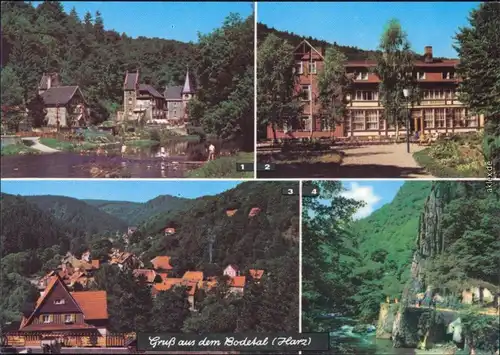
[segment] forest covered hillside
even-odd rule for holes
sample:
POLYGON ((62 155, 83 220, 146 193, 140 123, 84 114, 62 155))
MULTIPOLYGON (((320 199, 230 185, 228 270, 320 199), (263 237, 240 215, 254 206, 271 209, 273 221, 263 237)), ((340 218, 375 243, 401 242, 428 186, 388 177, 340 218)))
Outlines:
POLYGON ((174 196, 166 195, 162 195, 144 203, 124 201, 89 200, 82 200, 88 204, 96 207, 100 210, 121 220, 126 222, 130 226, 135 226, 143 222, 152 216, 161 213, 167 213, 172 211, 176 211, 189 208, 191 200, 174 196))
MULTIPOLYGON (((206 276, 222 277, 222 270, 230 263, 235 264, 245 275, 251 267, 266 270, 260 284, 249 283, 249 289, 242 299, 220 296, 227 292, 224 285, 204 301, 200 312, 189 317, 183 314, 174 331, 210 331, 229 332, 249 330, 274 331, 297 331, 298 312, 293 312, 298 302, 299 274, 298 250, 299 232, 299 197, 283 195, 283 189, 292 186, 298 190, 297 183, 279 182, 245 182, 221 194, 193 199, 185 199, 172 196, 160 196, 143 204, 94 200, 86 201, 57 196, 17 196, 2 194, 2 212, 1 239, 7 245, 1 263, 0 325, 18 320, 23 303, 36 301, 37 291, 29 280, 53 270, 59 265, 62 257, 69 251, 78 257, 86 250, 91 250, 94 259, 100 260, 102 265, 97 274, 98 287, 108 290, 113 331, 145 331, 158 330, 152 322, 139 322, 147 312, 160 312, 151 309, 145 310, 144 305, 152 305, 150 296, 128 279, 130 275, 119 274, 105 262, 112 247, 134 253, 150 268, 150 259, 162 255, 170 256, 175 275, 180 276, 187 270, 203 271, 206 276), (124 239, 124 233, 111 230, 110 225, 125 227, 129 225, 118 217, 120 209, 131 216, 133 209, 144 215, 145 223, 137 223, 140 230, 124 239), (142 300, 129 305, 130 299, 122 299, 124 292, 142 300), (175 228, 175 235, 165 235, 164 227, 175 228), (124 302, 128 302, 128 316, 123 316, 124 302), (99 209, 112 208, 114 216, 99 209), (116 286, 115 280, 120 280, 120 287, 116 286)), ((160 305, 169 312, 183 312, 168 303, 160 305)), ((166 322, 158 320, 163 328, 166 322)))
POLYGON ((304 266, 303 270, 306 320, 307 327, 314 327, 314 319, 319 315, 332 312, 344 314, 364 322, 374 322, 378 317, 381 303, 388 299, 409 299, 431 286, 443 297, 447 307, 456 307, 464 290, 473 287, 486 287, 494 294, 500 287, 497 267, 500 262, 500 195, 497 182, 489 189, 483 181, 452 181, 428 182, 410 181, 403 185, 392 202, 382 207, 366 218, 356 221, 352 221, 352 215, 359 206, 358 202, 341 198, 341 186, 329 186, 326 182, 319 186, 321 191, 335 191, 327 199, 332 205, 306 207, 315 212, 316 217, 304 216, 303 234, 304 266), (336 293, 332 295, 330 289, 335 285, 336 293), (335 235, 334 241, 324 236, 335 235), (342 214, 341 205, 346 209, 342 214))
POLYGON ((63 196, 39 195, 41 196, 25 196, 26 200, 36 205, 42 210, 51 214, 57 219, 89 234, 102 234, 107 233, 125 232, 127 228, 127 224, 125 220, 116 217, 102 211, 97 208, 77 199, 63 196))
POLYGON ((377 281, 380 289, 390 295, 397 295, 401 293, 409 277, 412 254, 416 247, 416 232, 419 226, 419 217, 431 189, 431 183, 424 181, 411 182, 403 184, 392 201, 378 209, 369 216, 354 222, 352 226, 357 237, 359 255, 363 262, 374 268, 385 268, 384 277, 377 281))
MULTIPOLYGON (((254 21, 252 15, 244 19, 238 14, 228 14, 220 26, 209 33, 200 33, 196 43, 183 43, 172 39, 139 37, 134 38, 107 28, 100 12, 86 13, 81 19, 74 8, 68 14, 60 1, 44 1, 38 4, 20 1, 1 1, 2 88, 10 88, 2 91, 2 106, 10 109, 3 119, 9 128, 17 131, 23 117, 16 113, 39 101, 38 86, 43 73, 59 73, 62 85, 79 86, 90 111, 91 125, 116 119, 116 112, 123 108, 123 84, 126 72, 140 70, 140 84, 149 84, 162 94, 167 86, 182 85, 188 68, 197 91, 188 106, 190 124, 201 128, 206 134, 214 134, 225 140, 238 142, 242 150, 253 151, 254 145, 253 130, 253 57, 254 21)), ((120 12, 120 5, 116 3, 116 11, 120 12)))
POLYGON ((59 1, 46 1, 35 7, 30 2, 14 1, 2 1, 1 7, 2 75, 2 85, 7 80, 16 86, 11 87, 8 94, 2 91, 2 104, 18 104, 29 101, 36 93, 41 76, 45 72, 59 72, 63 85, 79 85, 94 112, 102 121, 117 110, 123 99, 122 85, 126 71, 140 69, 141 79, 159 89, 169 85, 182 85, 187 66, 196 67, 194 60, 195 48, 194 44, 165 39, 140 37, 135 39, 106 28, 104 20, 99 12, 86 14, 81 20, 73 8, 69 14, 65 13, 59 1))
POLYGON ((172 256, 179 273, 191 268, 202 268, 209 264, 209 247, 212 242, 212 263, 221 266, 231 263, 244 267, 261 263, 284 255, 290 247, 298 245, 299 235, 298 227, 299 223, 299 201, 297 196, 287 196, 282 194, 282 188, 293 185, 279 182, 244 182, 234 188, 216 196, 208 196, 192 200, 185 210, 156 214, 139 226, 141 235, 131 249, 147 250, 148 258, 167 253, 172 256), (163 229, 170 227, 177 229, 174 236, 164 236, 163 229), (256 207, 260 210, 256 216, 250 217, 250 211, 256 207), (145 236, 153 236, 151 240, 143 238, 145 236))

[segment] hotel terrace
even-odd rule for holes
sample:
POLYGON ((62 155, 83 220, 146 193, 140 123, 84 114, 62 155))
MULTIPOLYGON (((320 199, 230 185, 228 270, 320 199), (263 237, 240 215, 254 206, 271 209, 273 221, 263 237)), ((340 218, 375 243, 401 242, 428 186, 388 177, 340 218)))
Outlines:
MULTIPOLYGON (((365 136, 395 136, 396 130, 394 125, 388 125, 383 116, 383 107, 379 99, 378 86, 381 80, 370 70, 376 66, 376 61, 350 61, 346 63, 346 73, 352 75, 354 79, 350 93, 350 100, 347 104, 347 114, 342 123, 336 125, 335 129, 331 130, 323 119, 319 117, 320 104, 318 98, 317 73, 323 69, 324 59, 324 52, 316 49, 305 39, 294 51, 296 63, 297 92, 303 92, 303 115, 297 124, 290 127, 276 128, 276 139, 314 137, 319 138, 365 136)), ((459 59, 443 60, 433 58, 432 47, 427 45, 423 58, 414 62, 415 70, 421 93, 421 101, 412 107, 408 107, 410 114, 410 132, 418 131, 422 134, 449 134, 476 131, 484 126, 484 117, 471 115, 467 107, 457 100, 456 90, 460 80, 456 75, 456 69, 459 59)), ((267 139, 273 139, 272 126, 267 128, 267 139)), ((400 127, 399 134, 406 135, 406 127, 400 127)))

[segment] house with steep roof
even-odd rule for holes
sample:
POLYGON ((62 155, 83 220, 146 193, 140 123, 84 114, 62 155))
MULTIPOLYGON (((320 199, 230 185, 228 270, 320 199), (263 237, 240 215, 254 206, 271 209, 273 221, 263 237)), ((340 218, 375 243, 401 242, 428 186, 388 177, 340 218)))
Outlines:
POLYGON ((116 249, 112 249, 110 256, 110 260, 107 262, 111 265, 117 265, 121 269, 127 269, 131 270, 143 268, 145 266, 142 262, 138 257, 131 253, 127 252, 122 252, 116 249))
POLYGON ((171 256, 158 256, 151 260, 151 262, 155 270, 160 271, 170 272, 173 268, 170 263, 171 258, 169 257, 171 256))
POLYGON ((174 86, 166 87, 164 91, 164 97, 166 101, 167 109, 167 119, 171 122, 178 122, 178 123, 187 121, 189 117, 187 110, 187 105, 190 100, 194 98, 195 94, 195 90, 194 83, 191 79, 190 74, 188 69, 185 78, 184 85, 180 86, 174 86))
POLYGON ((89 111, 82 92, 78 86, 66 86, 62 85, 58 73, 43 73, 43 74, 38 86, 38 93, 43 100, 46 109, 45 124, 49 127, 61 128, 82 127, 86 127, 89 119, 89 111))
POLYGON ((230 264, 224 269, 223 274, 224 275, 228 275, 226 276, 233 277, 238 276, 240 272, 238 267, 234 265, 230 264))
POLYGON ((123 111, 119 111, 117 114, 117 121, 128 121, 137 122, 141 120, 145 122, 151 122, 154 120, 161 120, 166 118, 165 103, 163 95, 156 90, 151 84, 140 84, 140 73, 138 69, 136 72, 126 72, 123 87, 124 96, 123 107, 123 111))
POLYGON ((232 277, 228 280, 229 290, 231 293, 239 295, 243 295, 245 286, 246 284, 246 276, 234 276, 236 277, 232 277))
MULTIPOLYGON (((41 339, 46 336, 52 336, 55 334, 63 334, 76 342, 81 340, 77 340, 77 337, 88 336, 95 342, 96 346, 99 342, 98 338, 106 336, 108 320, 107 296, 105 291, 91 291, 71 292, 67 287, 60 277, 56 274, 51 278, 47 287, 38 299, 35 304, 26 305, 19 330, 19 332, 41 339)), ((81 346, 81 344, 70 344, 76 346, 81 346)))

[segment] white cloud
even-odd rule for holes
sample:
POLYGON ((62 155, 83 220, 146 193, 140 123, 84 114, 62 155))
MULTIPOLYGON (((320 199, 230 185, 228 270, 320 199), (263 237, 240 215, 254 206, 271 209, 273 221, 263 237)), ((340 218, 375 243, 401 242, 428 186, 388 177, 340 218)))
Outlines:
POLYGON ((382 198, 374 193, 373 186, 361 186, 356 182, 350 182, 350 188, 342 193, 342 196, 346 198, 353 199, 357 201, 361 201, 365 203, 365 205, 357 210, 353 218, 356 219, 360 219, 368 216, 374 211, 374 207, 382 198))

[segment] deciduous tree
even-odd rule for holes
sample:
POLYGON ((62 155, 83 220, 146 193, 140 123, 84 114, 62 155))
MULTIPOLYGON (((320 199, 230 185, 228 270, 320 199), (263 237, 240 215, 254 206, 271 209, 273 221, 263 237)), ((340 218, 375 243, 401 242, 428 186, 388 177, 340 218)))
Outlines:
MULTIPOLYGON (((418 100, 416 80, 414 71, 413 60, 413 54, 410 49, 410 43, 398 20, 392 19, 388 23, 381 37, 379 47, 380 52, 375 55, 377 64, 373 71, 381 80, 379 87, 380 101, 384 108, 384 115, 389 125, 395 125, 396 131, 396 139, 398 138, 400 125, 406 125, 406 115, 409 103, 412 103, 418 100), (408 99, 404 98, 403 93, 403 89, 409 89, 411 94, 408 99)), ((411 128, 407 127, 407 134, 410 134, 409 129, 411 128)))
POLYGON ((483 114, 485 118, 485 134, 483 146, 483 150, 488 163, 491 163, 497 174, 500 174, 500 63, 499 59, 500 55, 500 2, 485 2, 480 4, 478 8, 471 11, 469 18, 469 26, 460 28, 456 36, 456 43, 454 47, 460 56, 460 63, 457 70, 462 80, 459 86, 459 99, 469 107, 474 114, 483 114))

